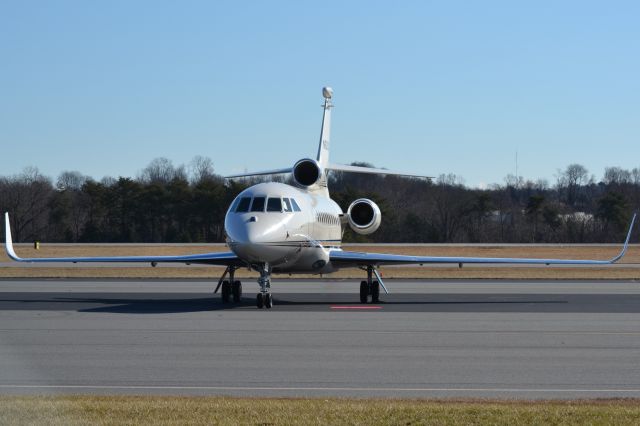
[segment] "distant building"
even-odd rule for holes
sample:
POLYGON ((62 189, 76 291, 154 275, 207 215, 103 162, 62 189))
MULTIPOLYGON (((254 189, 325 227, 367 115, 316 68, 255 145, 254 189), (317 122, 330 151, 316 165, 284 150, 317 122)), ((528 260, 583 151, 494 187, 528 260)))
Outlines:
POLYGON ((571 222, 575 222, 585 224, 592 222, 594 219, 594 215, 589 213, 581 212, 576 212, 568 214, 559 214, 558 217, 563 223, 571 222))

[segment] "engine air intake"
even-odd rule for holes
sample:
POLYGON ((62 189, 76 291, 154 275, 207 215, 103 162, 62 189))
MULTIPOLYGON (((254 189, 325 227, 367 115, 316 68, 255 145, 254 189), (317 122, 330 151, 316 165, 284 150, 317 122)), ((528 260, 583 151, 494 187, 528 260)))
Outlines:
POLYGON ((294 165, 293 170, 293 177, 296 182, 297 183, 302 186, 307 187, 311 186, 315 184, 320 180, 321 174, 321 169, 317 162, 313 160, 309 159, 304 159, 299 161, 294 165))
POLYGON ((379 227, 381 223, 381 213, 379 207, 372 201, 368 199, 360 199, 353 202, 349 207, 347 213, 349 224, 352 230, 357 233, 363 235, 367 235, 376 231, 379 227))

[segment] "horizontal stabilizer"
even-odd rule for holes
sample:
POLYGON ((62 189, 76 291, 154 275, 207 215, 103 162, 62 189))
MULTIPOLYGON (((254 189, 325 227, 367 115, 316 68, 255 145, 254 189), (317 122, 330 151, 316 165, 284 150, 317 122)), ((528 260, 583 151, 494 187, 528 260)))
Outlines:
POLYGON ((337 171, 359 173, 371 174, 388 175, 393 175, 398 176, 420 178, 433 179, 433 177, 424 175, 393 171, 385 169, 356 166, 333 164, 327 165, 327 170, 332 170, 337 171))
POLYGON ((254 172, 250 172, 239 174, 226 176, 223 178, 227 179, 242 178, 246 177, 259 176, 269 175, 282 174, 291 173, 293 168, 289 167, 289 168, 276 169, 263 171, 254 172))
MULTIPOLYGON (((382 175, 389 175, 406 177, 430 179, 434 179, 434 177, 418 174, 414 174, 389 170, 380 168, 376 168, 344 165, 335 164, 331 164, 326 167, 326 171, 335 171, 355 173, 373 174, 382 175)), ((291 168, 284 168, 278 169, 254 172, 250 172, 239 174, 226 176, 223 178, 228 179, 243 178, 247 177, 271 175, 292 173, 293 169, 291 168)))

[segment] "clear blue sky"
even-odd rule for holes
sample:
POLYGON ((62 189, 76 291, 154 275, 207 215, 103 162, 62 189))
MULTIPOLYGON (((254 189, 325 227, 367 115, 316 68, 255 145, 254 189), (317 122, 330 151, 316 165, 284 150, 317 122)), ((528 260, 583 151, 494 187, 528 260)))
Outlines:
POLYGON ((576 161, 600 178, 606 166, 640 167, 640 2, 634 1, 482 1, 354 2, 202 1, 4 1, 0 5, 0 175, 10 175, 32 165, 53 178, 62 170, 76 170, 99 179, 105 176, 134 176, 155 157, 169 157, 175 164, 188 163, 196 154, 212 157, 217 174, 291 166, 299 158, 315 155, 321 118, 321 87, 327 83, 335 89, 331 161, 338 162, 366 161, 382 167, 432 175, 451 172, 462 176, 467 184, 502 183, 505 175, 515 172, 515 154, 518 150, 520 175, 530 179, 547 178, 553 183, 556 171, 576 161))

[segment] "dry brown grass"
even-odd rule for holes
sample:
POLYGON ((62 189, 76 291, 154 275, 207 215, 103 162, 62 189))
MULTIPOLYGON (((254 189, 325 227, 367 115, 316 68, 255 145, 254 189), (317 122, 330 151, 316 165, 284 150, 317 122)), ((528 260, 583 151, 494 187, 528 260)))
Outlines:
MULTIPOLYGON (((631 265, 625 268, 623 263, 632 264, 640 263, 640 246, 635 245, 630 247, 621 267, 539 267, 467 266, 460 269, 456 266, 446 267, 388 267, 383 269, 384 276, 388 278, 457 279, 640 279, 640 269, 631 265)), ((346 246, 346 250, 393 253, 414 255, 453 256, 510 257, 600 259, 610 258, 618 253, 620 247, 608 246, 460 246, 453 245, 431 246, 346 246)), ((51 278, 209 278, 219 275, 219 270, 197 265, 186 267, 165 266, 152 268, 145 264, 128 267, 84 266, 26 267, 17 264, 13 266, 0 268, 0 277, 51 278)), ((17 254, 24 257, 77 256, 169 255, 226 251, 226 246, 174 246, 88 245, 54 246, 44 244, 39 251, 25 245, 16 247, 17 254)), ((337 278, 362 278, 362 271, 355 269, 345 269, 330 276, 337 278)), ((256 276, 257 274, 239 269, 238 276, 243 278, 256 276)), ((0 262, 9 262, 3 252, 0 256, 0 262)))
POLYGON ((454 401, 371 399, 310 399, 201 397, 113 396, 59 396, 55 397, 0 397, 0 424, 36 424, 59 425, 91 424, 95 425, 128 424, 152 424, 235 425, 239 424, 264 425, 411 425, 513 425, 520 424, 589 425, 611 424, 628 425, 640 423, 640 404, 638 400, 560 401, 454 401))

